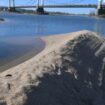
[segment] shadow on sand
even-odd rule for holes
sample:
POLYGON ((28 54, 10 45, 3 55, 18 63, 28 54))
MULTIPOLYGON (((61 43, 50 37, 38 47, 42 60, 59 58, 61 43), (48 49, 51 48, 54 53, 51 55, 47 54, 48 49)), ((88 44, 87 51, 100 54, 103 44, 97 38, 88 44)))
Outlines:
POLYGON ((62 50, 62 55, 61 53, 62 59, 62 63, 61 67, 58 67, 58 65, 56 65, 56 68, 53 74, 43 74, 45 75, 41 78, 39 78, 40 83, 41 82, 38 86, 39 87, 31 87, 31 90, 27 91, 27 96, 28 98, 25 104, 23 105, 105 105, 105 100, 104 102, 105 94, 105 84, 104 86, 105 80, 105 74, 103 65, 103 58, 105 55, 105 54, 100 56, 96 55, 96 53, 98 50, 102 45, 102 43, 93 38, 94 39, 81 39, 83 40, 75 44, 75 41, 70 41, 72 42, 68 43, 67 48, 63 49, 62 50), (57 74, 57 73, 60 69, 60 75, 57 74), (72 74, 71 72, 72 69, 72 74))

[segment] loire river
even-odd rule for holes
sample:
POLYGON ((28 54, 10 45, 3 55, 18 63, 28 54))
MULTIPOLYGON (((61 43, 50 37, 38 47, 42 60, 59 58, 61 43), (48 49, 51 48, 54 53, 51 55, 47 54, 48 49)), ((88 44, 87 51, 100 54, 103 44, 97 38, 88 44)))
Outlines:
POLYGON ((58 16, 40 15, 32 15, 20 14, 4 13, 0 13, 0 18, 6 19, 5 20, 5 22, 0 23, 0 67, 8 65, 8 63, 9 63, 21 57, 26 54, 27 54, 34 49, 34 50, 37 53, 43 49, 44 47, 44 42, 37 38, 36 40, 35 37, 38 37, 46 35, 59 34, 71 32, 83 30, 89 30, 94 31, 100 35, 104 37, 105 35, 105 20, 104 18, 100 18, 81 16, 62 16, 56 15, 58 16))

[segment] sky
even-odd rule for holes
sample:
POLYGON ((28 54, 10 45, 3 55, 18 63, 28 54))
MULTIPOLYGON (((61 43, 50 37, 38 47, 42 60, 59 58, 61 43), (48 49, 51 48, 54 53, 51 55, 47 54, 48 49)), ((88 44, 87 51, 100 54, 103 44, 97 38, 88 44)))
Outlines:
MULTIPOLYGON (((98 0, 44 0, 45 5, 46 4, 50 4, 48 5, 53 4, 98 4, 98 0)), ((44 9, 48 11, 53 11, 58 12, 56 11, 60 12, 75 13, 81 13, 79 14, 85 13, 86 14, 90 12, 91 10, 91 12, 95 11, 95 9, 87 8, 59 8, 53 9, 55 8, 52 8, 48 9, 44 9)), ((15 5, 36 5, 37 1, 38 0, 15 0, 15 5)), ((9 0, 0 0, 0 6, 8 6, 8 4, 9 0)))

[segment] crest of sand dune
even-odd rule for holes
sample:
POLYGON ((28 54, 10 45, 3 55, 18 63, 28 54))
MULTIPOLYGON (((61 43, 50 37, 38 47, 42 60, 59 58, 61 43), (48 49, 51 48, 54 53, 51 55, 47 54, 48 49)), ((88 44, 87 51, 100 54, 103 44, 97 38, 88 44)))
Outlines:
POLYGON ((88 31, 81 31, 77 32, 71 33, 66 34, 43 37, 41 38, 45 41, 46 45, 45 49, 40 53, 31 59, 23 63, 4 72, 0 74, 0 105, 105 105, 105 58, 104 60, 105 54, 105 46, 104 39, 92 32, 88 31))

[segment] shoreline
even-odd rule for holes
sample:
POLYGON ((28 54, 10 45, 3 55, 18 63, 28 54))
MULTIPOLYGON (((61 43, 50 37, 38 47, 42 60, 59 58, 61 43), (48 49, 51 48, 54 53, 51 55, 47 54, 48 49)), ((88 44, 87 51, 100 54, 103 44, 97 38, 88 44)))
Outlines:
MULTIPOLYGON (((46 14, 42 14, 44 15, 55 16, 81 16, 88 17, 101 18, 105 18, 105 16, 99 16, 95 15, 83 14, 72 14, 64 13, 58 14, 60 13, 56 14, 58 13, 50 13, 46 14)), ((24 13, 16 12, 8 12, 7 10, 7 13, 11 13, 25 15, 25 14, 28 15, 43 15, 41 14, 32 13, 22 12, 24 13)), ((3 21, 5 20, 3 19, 2 19, 3 21)), ((2 12, 3 12, 3 11, 2 10, 2 12)), ((5 12, 5 11, 4 10, 4 12, 5 12)))
POLYGON ((39 38, 43 41, 44 41, 45 45, 45 48, 40 52, 35 55, 35 53, 32 57, 32 54, 35 52, 31 52, 30 55, 29 53, 27 57, 27 54, 22 58, 16 60, 11 63, 7 66, 0 68, 1 69, 0 72, 1 70, 0 74, 4 73, 4 74, 12 71, 15 72, 15 70, 19 69, 28 68, 30 67, 31 62, 37 62, 37 60, 38 60, 49 53, 61 46, 65 44, 63 43, 66 43, 71 40, 75 37, 76 37, 82 33, 80 32, 84 33, 88 33, 90 31, 85 30, 83 31, 73 32, 69 33, 61 34, 46 36, 43 36, 39 38), (26 60, 22 62, 19 62, 24 58, 26 57, 26 60), (31 58, 30 57, 31 54, 31 58))
POLYGON ((34 48, 30 51, 28 53, 27 51, 25 55, 24 53, 24 55, 17 58, 13 60, 8 63, 7 63, 2 66, 0 66, 0 73, 1 73, 13 67, 17 66, 22 63, 23 63, 28 60, 32 58, 38 54, 42 51, 44 50, 45 46, 46 46, 44 41, 40 38, 38 38, 41 42, 42 44, 43 42, 43 46, 40 46, 39 50, 38 48, 36 52, 36 48, 34 48))

